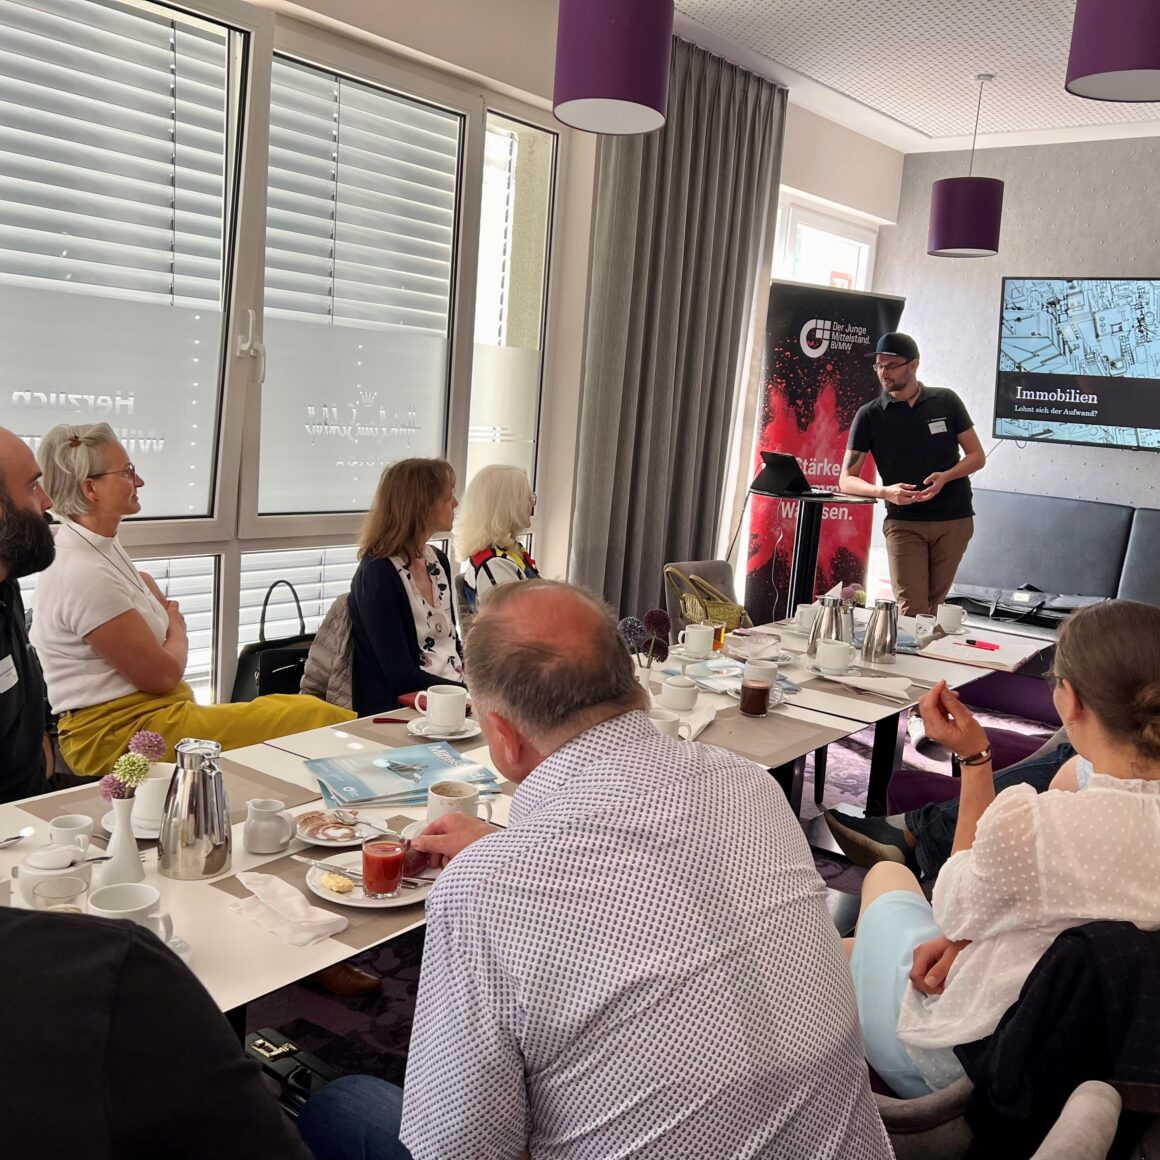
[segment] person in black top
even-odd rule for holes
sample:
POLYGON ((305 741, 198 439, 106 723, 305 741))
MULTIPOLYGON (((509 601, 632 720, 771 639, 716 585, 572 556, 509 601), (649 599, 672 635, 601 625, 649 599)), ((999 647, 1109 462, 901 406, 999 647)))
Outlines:
POLYGON ((887 515, 884 527, 893 589, 903 615, 933 614, 945 599, 974 528, 970 475, 984 467, 985 454, 963 402, 949 389, 927 387, 917 380, 919 349, 911 336, 895 332, 881 336, 876 345, 874 366, 884 393, 860 409, 853 420, 839 483, 842 493, 886 500, 887 515), (872 455, 883 485, 876 485, 858 476, 868 453, 872 455))
POLYGON ((88 1160, 130 1160, 157 1157, 177 1160, 310 1160, 311 1153, 262 1081, 259 1064, 247 1058, 235 1034, 195 976, 150 932, 130 922, 0 907, 0 1019, 7 1046, 0 1063, 0 1120, 6 1157, 73 1157, 88 1160))
POLYGON ((40 665, 29 643, 24 607, 17 579, 46 569, 55 557, 55 546, 46 515, 52 502, 41 485, 41 470, 30 448, 13 433, 0 427, 0 801, 7 802, 45 792, 48 748, 46 741, 47 699, 40 665))
POLYGON ((433 537, 450 532, 456 506, 454 469, 441 459, 407 459, 385 468, 360 534, 359 562, 348 599, 351 627, 353 709, 360 716, 395 708, 401 695, 426 689, 436 684, 463 684, 463 665, 450 568, 446 555, 427 542, 433 537))

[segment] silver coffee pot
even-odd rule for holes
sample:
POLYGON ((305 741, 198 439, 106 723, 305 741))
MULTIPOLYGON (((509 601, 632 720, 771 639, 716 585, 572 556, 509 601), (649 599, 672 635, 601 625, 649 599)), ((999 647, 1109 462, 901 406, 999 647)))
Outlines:
POLYGON ((824 595, 819 598, 819 607, 809 634, 806 655, 812 657, 816 656, 818 641, 824 639, 847 640, 852 644, 852 615, 850 620, 849 637, 847 636, 841 598, 837 596, 824 595))
POLYGON ((863 660, 868 663, 895 664, 898 635, 898 608, 895 600, 882 598, 876 601, 867 626, 863 646, 863 660))
POLYGON ((213 877, 227 871, 231 864, 231 828, 228 802, 221 771, 218 764, 221 748, 217 742, 184 738, 176 747, 176 768, 167 794, 160 827, 158 868, 161 875, 182 880, 197 880, 213 877))

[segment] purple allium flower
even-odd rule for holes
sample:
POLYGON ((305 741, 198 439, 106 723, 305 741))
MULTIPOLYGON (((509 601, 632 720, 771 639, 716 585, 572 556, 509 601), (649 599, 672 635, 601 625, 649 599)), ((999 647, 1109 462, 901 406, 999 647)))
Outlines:
POLYGON ((644 626, 650 635, 668 640, 672 626, 669 615, 664 609, 656 608, 646 613, 643 619, 644 626))
POLYGON ((144 730, 134 734, 128 745, 128 752, 141 755, 152 762, 159 762, 164 760, 167 752, 167 744, 164 738, 155 732, 144 730))
POLYGON ((637 651, 642 644, 648 639, 649 634, 643 622, 637 617, 627 616, 618 623, 618 632, 632 651, 637 651))
POLYGON ((664 663, 669 657, 669 647, 666 634, 666 637, 656 636, 651 636, 640 646, 640 656, 649 658, 647 664, 664 663))
POLYGON ((128 797, 130 793, 115 774, 110 773, 101 778, 98 786, 100 797, 107 802, 128 797))

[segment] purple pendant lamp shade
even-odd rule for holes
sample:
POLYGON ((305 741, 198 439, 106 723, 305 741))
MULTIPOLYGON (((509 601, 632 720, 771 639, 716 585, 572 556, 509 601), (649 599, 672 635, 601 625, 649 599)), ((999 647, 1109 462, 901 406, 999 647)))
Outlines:
POLYGON ((932 256, 953 257, 979 257, 994 256, 998 251, 1004 189, 1004 183, 998 179, 983 177, 958 177, 939 180, 932 185, 928 240, 928 254, 932 256))
POLYGON ((560 0, 559 6, 553 111, 560 121, 578 130, 609 134, 637 134, 655 131, 665 124, 674 11, 674 0, 560 0))
POLYGON ((1077 0, 1065 86, 1072 95, 1096 100, 1133 102, 1160 101, 1160 7, 1155 0, 1077 0))

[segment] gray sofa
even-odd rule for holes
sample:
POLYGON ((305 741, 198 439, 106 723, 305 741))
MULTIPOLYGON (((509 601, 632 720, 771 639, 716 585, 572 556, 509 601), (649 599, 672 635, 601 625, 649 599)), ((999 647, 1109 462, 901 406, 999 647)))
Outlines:
MULTIPOLYGON (((979 488, 974 489, 975 531, 956 576, 956 585, 1011 589, 1027 584, 1055 594, 1132 599, 1160 605, 1160 510, 979 488)), ((1014 713, 1051 724, 1058 724, 1048 685, 1041 679, 1052 660, 1048 650, 1015 674, 997 673, 968 687, 967 702, 976 707, 1014 713)), ((1006 630, 1050 640, 1056 637, 1055 629, 1024 624, 1008 624, 1006 630)), ((997 624, 981 616, 967 615, 968 626, 983 628, 997 624)))
MULTIPOLYGON (((1134 599, 1160 605, 1160 510, 1122 505, 975 488, 975 533, 956 575, 956 585, 1013 589, 1027 584, 1051 593, 1096 597, 1134 599)), ((1017 630, 1053 638, 1053 630, 1020 625, 1017 630)), ((970 624, 985 625, 985 618, 968 617, 970 624)))

